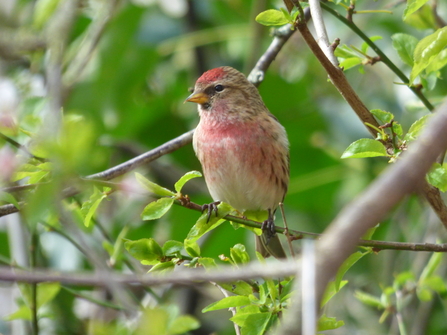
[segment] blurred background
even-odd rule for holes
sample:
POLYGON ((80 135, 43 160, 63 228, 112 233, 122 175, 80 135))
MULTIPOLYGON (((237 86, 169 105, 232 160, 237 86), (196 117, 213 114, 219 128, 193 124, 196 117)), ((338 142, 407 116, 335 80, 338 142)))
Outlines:
MULTIPOLYGON (((59 163, 73 174, 84 176, 104 170, 160 145, 194 128, 198 121, 196 104, 183 104, 197 78, 206 70, 223 65, 232 66, 248 75, 272 40, 271 29, 255 22, 254 17, 264 9, 284 7, 281 1, 259 0, 84 0, 76 2, 76 11, 62 56, 62 101, 64 117, 71 120, 67 145, 59 163)), ((320 234, 341 209, 360 193, 388 164, 386 159, 377 158, 340 160, 340 156, 350 143, 362 137, 369 138, 369 133, 329 81, 325 72, 297 32, 291 38, 268 70, 259 90, 267 106, 286 128, 290 142, 291 178, 285 208, 289 228, 320 234)), ((49 110, 48 72, 53 56, 47 48, 55 32, 51 28, 63 0, 0 0, 0 131, 39 154, 39 147, 33 147, 35 136, 45 132, 45 116, 49 110)), ((431 254, 405 251, 382 251, 363 258, 345 275, 349 283, 328 306, 326 314, 345 321, 345 326, 330 334, 399 334, 393 315, 378 323, 382 312, 365 305, 354 297, 354 291, 361 290, 380 297, 383 287, 392 286, 396 274, 410 270, 418 278, 431 254)), ((125 237, 132 240, 153 236, 161 245, 168 240, 183 241, 200 214, 175 205, 161 220, 145 222, 140 219, 141 212, 150 199, 132 190, 137 188, 133 172, 118 179, 126 187, 102 203, 95 218, 95 224, 82 229, 86 243, 101 255, 105 255, 104 240, 111 245, 125 229, 125 237)), ((415 96, 387 67, 379 62, 373 65, 357 66, 345 72, 349 81, 369 109, 382 109, 393 113, 406 131, 413 122, 429 112, 415 96)), ((376 43, 407 75, 411 69, 401 61, 392 46, 391 35, 402 32, 422 38, 437 28, 435 17, 424 12, 410 22, 402 22, 403 1, 357 1, 357 10, 381 9, 393 12, 355 15, 353 20, 369 36, 382 36, 376 43)), ((404 200, 377 229, 373 238, 378 240, 412 242, 445 242, 445 231, 423 199, 413 196, 404 200)), ((104 326, 119 323, 114 315, 98 316, 91 304, 62 289, 48 311, 51 321, 41 320, 41 334, 106 334, 129 334, 104 326), (91 325, 99 320, 107 320, 94 331, 91 325)), ((201 314, 201 308, 222 297, 215 287, 200 286, 192 289, 156 289, 162 304, 178 307, 181 313, 194 314, 203 326, 192 334, 233 334, 234 330, 227 311, 201 314)), ((37 227, 39 242, 36 266, 65 271, 91 271, 92 264, 69 239, 42 224, 37 227)), ((410 294, 404 315, 410 334, 446 334, 446 299, 438 296, 424 303, 410 294)), ((0 253, 2 263, 29 266, 29 228, 21 215, 13 214, 0 219, 0 253)), ((201 169, 190 144, 137 171, 170 190, 180 176, 188 171, 201 169)), ((239 243, 245 244, 253 255, 253 233, 224 224, 201 241, 202 255, 215 258, 239 243)), ((15 285, 0 282, 0 334, 27 334, 27 326, 20 321, 7 321, 5 317, 17 310, 16 299, 21 297, 15 285)), ((9 177, 25 159, 24 154, 0 139, 0 175, 4 187, 9 185, 9 177)), ((341 38, 341 43, 361 48, 362 40, 328 13, 323 13, 330 39, 341 38)), ((194 179, 183 190, 200 205, 211 201, 203 180, 194 179)), ((433 88, 425 94, 434 105, 440 103, 447 93, 445 68, 433 88)), ((77 208, 92 194, 91 190, 66 201, 66 207, 77 208)), ((113 266, 118 270, 129 271, 123 260, 131 258, 124 250, 113 266)), ((437 10, 440 17, 447 17, 447 5, 439 1, 437 10)), ((445 259, 437 270, 445 274, 445 259)), ((344 14, 342 6, 335 6, 337 10, 344 14)), ((370 48, 366 53, 375 56, 370 48)))

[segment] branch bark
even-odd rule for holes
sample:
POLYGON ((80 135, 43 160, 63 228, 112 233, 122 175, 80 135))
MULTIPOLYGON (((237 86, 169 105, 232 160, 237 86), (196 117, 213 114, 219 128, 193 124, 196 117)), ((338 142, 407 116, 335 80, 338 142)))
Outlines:
POLYGON ((40 283, 38 282, 59 282, 63 284, 105 287, 112 284, 117 285, 130 285, 153 286, 170 284, 179 285, 196 285, 197 283, 213 281, 221 283, 239 280, 246 280, 260 278, 273 278, 289 276, 297 272, 299 268, 299 264, 293 260, 286 260, 288 261, 273 262, 267 266, 260 263, 251 263, 236 269, 230 266, 221 266, 218 270, 207 272, 204 268, 192 269, 185 269, 165 274, 146 274, 142 275, 115 273, 100 271, 93 273, 84 274, 74 273, 63 273, 45 270, 38 270, 34 272, 30 272, 21 270, 14 270, 8 267, 0 267, 0 281, 13 282, 40 283))

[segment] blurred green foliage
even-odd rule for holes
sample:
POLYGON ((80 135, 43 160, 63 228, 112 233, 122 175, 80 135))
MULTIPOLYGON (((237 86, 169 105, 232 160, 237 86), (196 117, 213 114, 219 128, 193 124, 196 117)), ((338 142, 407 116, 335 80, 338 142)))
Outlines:
MULTIPOLYGON (((200 214, 179 206, 173 206, 165 215, 154 221, 143 221, 140 215, 152 200, 138 185, 133 172, 115 179, 117 192, 76 179, 115 166, 186 132, 198 124, 196 106, 183 103, 196 79, 205 70, 227 64, 247 73, 272 41, 271 30, 255 22, 255 17, 264 10, 284 7, 280 1, 234 0, 83 0, 78 2, 62 63, 62 95, 64 120, 59 140, 54 140, 56 129, 48 129, 45 120, 49 107, 47 70, 51 61, 49 51, 40 45, 33 47, 32 41, 52 40, 48 33, 63 0, 7 0, 0 8, 0 79, 0 132, 24 145, 35 155, 51 162, 28 158, 25 152, 0 139, 0 182, 2 187, 52 181, 34 191, 13 193, 16 200, 29 203, 20 219, 6 219, 0 223, 0 262, 25 267, 34 266, 57 270, 91 271, 98 266, 89 253, 94 252, 102 262, 117 271, 143 273, 149 270, 131 256, 140 253, 128 250, 133 241, 144 239, 162 256, 179 256, 168 252, 169 241, 184 241, 200 214), (82 193, 60 202, 60 191, 74 182, 82 193), (39 237, 37 244, 18 238, 25 232, 39 237)), ((350 143, 370 135, 329 81, 325 72, 296 31, 270 67, 259 90, 267 106, 286 128, 290 140, 291 180, 284 207, 290 229, 320 233, 349 201, 355 198, 388 164, 384 158, 339 159, 350 143)), ((397 335, 403 326, 395 320, 398 312, 409 334, 441 334, 447 332, 445 279, 446 265, 444 258, 406 251, 384 251, 370 254, 349 264, 345 277, 350 283, 338 280, 341 291, 325 306, 326 322, 334 326, 344 319, 344 326, 327 334, 387 333, 397 335)), ((41 321, 42 333, 73 334, 230 334, 234 332, 228 311, 200 313, 204 307, 223 298, 217 287, 187 289, 131 289, 132 302, 143 311, 144 317, 130 325, 118 307, 104 308, 104 303, 115 304, 108 290, 74 286, 77 291, 98 300, 92 303, 58 287, 53 300, 44 304, 39 317, 51 317, 51 327, 41 321)), ((382 36, 374 41, 408 77, 415 62, 421 78, 411 77, 424 86, 423 92, 434 106, 447 96, 446 44, 443 20, 447 15, 447 5, 441 1, 417 1, 421 8, 405 12, 405 3, 381 1, 355 1, 356 10, 387 10, 393 13, 377 12, 354 15, 354 22, 369 36, 382 36), (423 46, 435 39, 439 54, 430 68, 425 57, 412 59, 410 50, 419 50, 415 42, 428 37, 423 46)), ((342 39, 338 55, 345 64, 347 78, 368 108, 392 112, 406 134, 413 123, 429 113, 418 98, 380 61, 372 65, 364 61, 376 55, 359 37, 329 14, 324 14, 330 39, 342 39)), ((377 228, 373 239, 407 242, 445 242, 445 231, 427 205, 414 196, 409 196, 377 228)), ((199 240, 200 250, 191 245, 189 256, 194 252, 220 263, 219 254, 230 258, 230 249, 241 242, 254 260, 253 234, 225 222, 199 240)), ((202 169, 189 145, 138 170, 145 178, 174 191, 174 183, 188 171, 202 169)), ((211 202, 202 178, 188 181, 181 191, 198 204, 211 202)), ((22 293, 19 305, 8 304, 1 312, 0 334, 14 334, 4 316, 22 310, 29 312, 29 293, 22 293)), ((335 1, 331 6, 344 15, 350 1, 335 1)), ((13 203, 10 197, 2 196, 0 204, 13 203)), ((300 250, 300 241, 294 241, 295 249, 300 250)), ((277 282, 268 288, 271 295, 277 282)))

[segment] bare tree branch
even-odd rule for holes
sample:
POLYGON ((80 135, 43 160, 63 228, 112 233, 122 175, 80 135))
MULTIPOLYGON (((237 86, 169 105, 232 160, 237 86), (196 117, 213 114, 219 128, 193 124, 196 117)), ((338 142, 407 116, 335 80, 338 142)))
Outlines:
POLYGON ((317 36, 317 41, 326 56, 336 68, 339 66, 338 59, 334 56, 334 51, 329 41, 326 29, 322 15, 322 11, 320 5, 320 0, 309 0, 309 6, 312 17, 312 21, 314 25, 317 36))
POLYGON ((185 269, 165 274, 149 274, 141 275, 103 272, 99 271, 95 274, 63 273, 45 270, 40 270, 32 272, 20 270, 16 270, 6 267, 0 267, 0 281, 11 282, 24 282, 28 283, 51 282, 59 282, 64 284, 79 285, 85 285, 103 287, 111 284, 153 286, 170 284, 181 285, 193 285, 202 282, 207 282, 212 281, 220 283, 259 278, 274 278, 288 276, 297 272, 299 267, 298 263, 293 260, 271 262, 268 266, 256 262, 240 267, 236 269, 229 266, 223 266, 215 271, 209 272, 202 268, 194 269, 185 269))

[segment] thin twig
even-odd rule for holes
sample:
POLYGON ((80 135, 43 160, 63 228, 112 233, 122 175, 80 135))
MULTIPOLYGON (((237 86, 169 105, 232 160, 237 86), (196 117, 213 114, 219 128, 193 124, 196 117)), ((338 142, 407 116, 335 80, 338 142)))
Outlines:
POLYGON ((23 145, 19 143, 13 139, 7 136, 2 133, 0 133, 0 138, 11 144, 13 146, 19 149, 25 153, 30 157, 40 161, 43 162, 47 161, 44 158, 38 157, 34 155, 23 145))
POLYGON ((336 68, 339 66, 338 60, 334 54, 334 50, 329 42, 329 40, 323 18, 320 4, 320 0, 309 0, 309 6, 312 18, 312 21, 314 25, 317 36, 317 41, 326 56, 336 68))
MULTIPOLYGON (((210 283, 218 288, 226 298, 230 296, 227 291, 215 282, 211 281, 210 283)), ((235 329, 236 335, 241 335, 241 332, 239 327, 234 321, 233 324, 235 329)), ((234 307, 230 307, 229 309, 231 312, 234 317, 236 314, 236 308, 234 307)))
POLYGON ((281 202, 279 205, 280 209, 284 224, 285 229, 284 231, 284 235, 286 236, 290 251, 293 258, 295 258, 295 254, 294 250, 292 246, 292 238, 289 232, 289 230, 285 213, 284 208, 284 204, 281 202))

